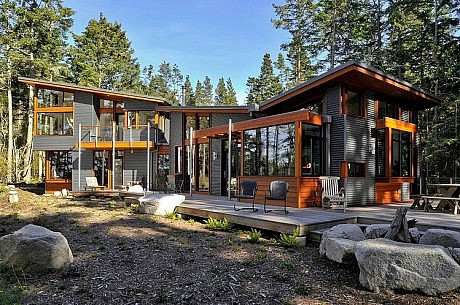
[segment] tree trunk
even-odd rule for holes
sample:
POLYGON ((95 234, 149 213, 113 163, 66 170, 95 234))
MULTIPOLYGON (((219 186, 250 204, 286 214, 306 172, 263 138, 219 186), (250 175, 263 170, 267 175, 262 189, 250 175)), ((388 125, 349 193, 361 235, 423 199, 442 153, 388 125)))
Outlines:
POLYGON ((404 242, 410 242, 410 237, 408 229, 408 225, 407 220, 405 216, 407 212, 407 207, 399 207, 387 233, 386 232, 385 238, 404 242))
POLYGON ((33 110, 34 102, 34 90, 33 86, 29 86, 29 96, 27 114, 28 119, 27 120, 28 127, 27 128, 27 137, 23 161, 24 167, 24 180, 26 183, 30 183, 32 177, 31 173, 32 153, 33 132, 34 120, 33 110))
POLYGON ((7 66, 7 81, 6 79, 7 87, 8 111, 8 139, 7 160, 7 182, 9 183, 13 182, 13 111, 12 88, 12 72, 11 61, 7 56, 6 60, 7 66))

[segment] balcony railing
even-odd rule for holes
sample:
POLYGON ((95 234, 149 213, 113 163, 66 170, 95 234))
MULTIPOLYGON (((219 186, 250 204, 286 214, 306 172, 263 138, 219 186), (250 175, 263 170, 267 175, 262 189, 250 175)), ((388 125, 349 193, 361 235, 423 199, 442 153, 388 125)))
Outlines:
POLYGON ((80 139, 82 143, 95 143, 95 147, 100 142, 113 142, 114 139, 117 142, 127 142, 131 143, 136 142, 142 142, 150 140, 152 142, 156 145, 166 143, 166 139, 162 130, 157 128, 151 127, 149 129, 149 125, 145 125, 129 126, 126 128, 122 126, 113 124, 113 126, 102 126, 98 125, 94 126, 80 126, 80 139))

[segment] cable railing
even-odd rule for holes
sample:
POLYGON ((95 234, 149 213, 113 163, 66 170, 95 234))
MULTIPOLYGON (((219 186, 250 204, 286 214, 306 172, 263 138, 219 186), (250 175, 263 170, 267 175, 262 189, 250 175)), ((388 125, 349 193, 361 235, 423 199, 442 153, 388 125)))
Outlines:
POLYGON ((114 139, 118 142, 127 142, 131 143, 136 142, 143 142, 149 140, 156 144, 166 142, 163 131, 155 127, 151 127, 149 132, 149 125, 138 125, 125 127, 121 125, 106 126, 98 125, 93 126, 81 126, 81 143, 93 143, 97 146, 99 142, 112 142, 114 139))

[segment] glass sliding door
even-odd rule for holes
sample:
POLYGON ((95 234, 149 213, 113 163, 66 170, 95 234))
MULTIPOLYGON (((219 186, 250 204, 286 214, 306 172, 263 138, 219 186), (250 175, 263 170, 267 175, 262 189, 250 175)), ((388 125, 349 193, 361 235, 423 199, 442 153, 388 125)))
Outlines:
POLYGON ((94 175, 97 179, 98 183, 98 185, 103 186, 109 187, 109 167, 111 162, 110 153, 109 151, 96 151, 94 152, 93 161, 93 165, 94 175))

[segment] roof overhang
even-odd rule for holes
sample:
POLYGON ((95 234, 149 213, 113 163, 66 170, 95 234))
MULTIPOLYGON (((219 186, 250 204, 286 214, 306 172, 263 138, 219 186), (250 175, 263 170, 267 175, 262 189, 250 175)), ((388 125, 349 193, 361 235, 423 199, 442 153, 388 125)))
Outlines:
POLYGON ((40 88, 48 89, 53 90, 60 90, 70 92, 78 91, 91 93, 95 94, 101 98, 117 101, 122 101, 125 99, 133 99, 156 103, 166 105, 170 104, 166 99, 159 97, 155 97, 144 95, 132 93, 111 90, 77 85, 72 84, 41 80, 23 77, 19 77, 18 81, 26 84, 36 86, 40 88))
POLYGON ((330 70, 323 74, 313 78, 283 93, 268 100, 260 105, 260 111, 274 110, 284 108, 286 101, 293 102, 305 100, 323 93, 328 88, 330 88, 337 84, 345 84, 361 90, 370 90, 378 94, 382 94, 390 97, 394 97, 402 106, 410 110, 420 110, 434 107, 440 103, 440 99, 433 95, 406 82, 366 65, 356 62, 350 62, 330 70))

